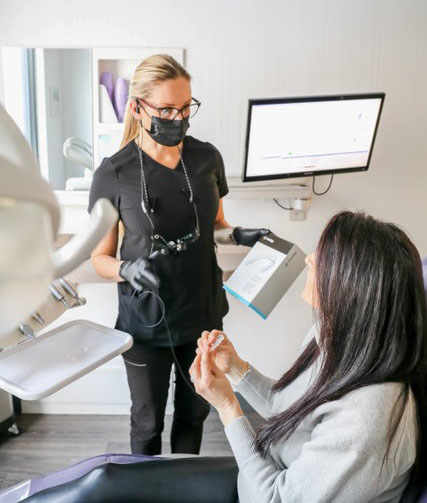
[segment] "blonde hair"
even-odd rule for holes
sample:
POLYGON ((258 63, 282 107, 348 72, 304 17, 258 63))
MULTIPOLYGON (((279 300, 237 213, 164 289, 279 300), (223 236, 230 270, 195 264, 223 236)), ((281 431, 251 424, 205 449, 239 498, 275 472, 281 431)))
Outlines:
POLYGON ((128 100, 127 102, 124 123, 124 131, 120 147, 121 149, 132 140, 138 136, 139 128, 138 120, 132 114, 130 110, 130 102, 137 98, 148 99, 154 85, 161 82, 182 77, 191 80, 191 76, 180 63, 175 60, 172 56, 165 54, 158 54, 147 57, 136 68, 130 83, 128 100))
MULTIPOLYGON (((130 110, 130 102, 136 98, 140 98, 145 99, 149 97, 153 87, 158 83, 183 77, 191 81, 191 76, 182 65, 169 55, 165 54, 158 54, 147 57, 136 68, 130 83, 129 92, 124 121, 124 130, 120 148, 122 148, 137 137, 139 132, 139 126, 138 121, 132 114, 130 110)), ((118 247, 120 249, 120 243, 124 235, 124 225, 120 219, 119 224, 118 247)))

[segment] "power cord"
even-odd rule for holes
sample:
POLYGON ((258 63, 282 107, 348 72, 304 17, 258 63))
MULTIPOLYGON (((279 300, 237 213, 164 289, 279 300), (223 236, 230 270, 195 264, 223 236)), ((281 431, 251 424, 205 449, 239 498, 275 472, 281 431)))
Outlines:
POLYGON ((285 210, 288 210, 289 211, 294 209, 291 207, 286 207, 280 204, 276 198, 273 198, 273 201, 281 208, 285 210))
POLYGON ((312 192, 316 195, 320 196, 325 194, 330 190, 334 177, 333 173, 331 176, 330 182, 327 189, 323 192, 316 192, 315 187, 315 181, 316 177, 314 176, 313 175, 312 184, 312 192))
POLYGON ((165 316, 163 320, 167 330, 170 346, 171 351, 173 356, 174 362, 186 384, 190 389, 202 403, 209 404, 210 406, 209 402, 196 392, 194 388, 183 371, 178 361, 178 359, 175 352, 170 333, 169 327, 165 316))
MULTIPOLYGON (((175 352, 172 340, 168 323, 166 317, 166 309, 163 301, 161 297, 157 293, 150 290, 146 290, 143 294, 153 294, 158 300, 160 305, 161 315, 161 319, 150 325, 140 324, 146 328, 151 328, 155 327, 159 325, 163 322, 165 326, 167 333, 170 347, 175 365, 182 377, 185 383, 201 402, 206 404, 210 403, 197 393, 182 368, 179 362, 175 352)), ((137 290, 135 289, 132 295, 129 303, 128 318, 128 326, 130 323, 130 319, 132 316, 132 312, 130 306, 137 290)), ((157 274, 156 268, 154 262, 152 263, 153 268, 155 276, 157 274)))

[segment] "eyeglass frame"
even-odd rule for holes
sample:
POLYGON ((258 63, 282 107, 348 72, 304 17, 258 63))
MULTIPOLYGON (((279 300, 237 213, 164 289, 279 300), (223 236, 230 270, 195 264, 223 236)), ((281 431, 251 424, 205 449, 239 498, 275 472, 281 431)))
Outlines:
MULTIPOLYGON (((180 113, 184 120, 184 118, 183 111, 185 108, 195 104, 199 106, 198 107, 195 113, 192 117, 197 113, 200 107, 201 103, 200 101, 193 97, 190 98, 196 103, 189 103, 180 108, 167 106, 163 107, 156 107, 152 105, 145 100, 141 98, 135 97, 134 99, 137 103, 141 101, 149 107, 154 110, 156 110, 160 118, 171 121, 176 119, 180 113), (166 109, 174 110, 178 113, 171 119, 161 117, 161 111, 166 109)), ((146 113, 147 113, 142 105, 140 105, 146 113)))

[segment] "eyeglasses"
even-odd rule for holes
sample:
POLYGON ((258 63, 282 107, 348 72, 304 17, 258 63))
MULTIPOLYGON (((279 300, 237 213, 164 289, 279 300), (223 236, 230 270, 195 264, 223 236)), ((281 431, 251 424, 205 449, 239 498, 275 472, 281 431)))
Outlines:
POLYGON ((196 99, 192 97, 192 102, 186 105, 181 108, 171 107, 156 107, 141 98, 134 98, 138 102, 140 101, 152 109, 157 111, 160 118, 167 120, 174 120, 180 113, 183 118, 189 118, 194 117, 198 110, 201 104, 201 102, 196 99))

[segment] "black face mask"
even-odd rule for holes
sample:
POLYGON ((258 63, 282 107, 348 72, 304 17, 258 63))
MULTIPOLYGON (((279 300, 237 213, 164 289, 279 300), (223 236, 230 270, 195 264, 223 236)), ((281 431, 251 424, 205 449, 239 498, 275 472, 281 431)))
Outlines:
POLYGON ((144 128, 147 133, 158 143, 165 146, 176 146, 182 141, 187 131, 190 126, 188 117, 181 120, 169 120, 154 116, 151 116, 151 126, 150 131, 144 128))

